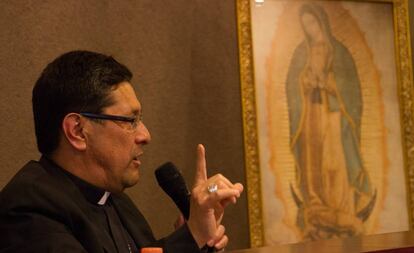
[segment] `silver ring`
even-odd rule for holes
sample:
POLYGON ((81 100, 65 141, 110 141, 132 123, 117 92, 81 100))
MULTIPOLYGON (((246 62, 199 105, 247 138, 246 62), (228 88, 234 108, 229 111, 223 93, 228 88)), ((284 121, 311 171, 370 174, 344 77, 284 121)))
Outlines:
POLYGON ((218 185, 216 184, 212 184, 208 186, 207 189, 208 192, 211 193, 217 192, 218 188, 218 185))

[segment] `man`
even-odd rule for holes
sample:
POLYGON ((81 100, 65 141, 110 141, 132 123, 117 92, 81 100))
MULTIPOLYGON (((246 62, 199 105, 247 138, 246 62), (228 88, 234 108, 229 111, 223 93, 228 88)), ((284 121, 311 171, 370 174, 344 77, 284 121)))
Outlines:
POLYGON ((111 57, 89 51, 73 51, 60 56, 46 67, 34 87, 32 100, 38 149, 42 154, 40 161, 31 161, 23 167, 0 193, 0 252, 138 252, 140 248, 148 246, 162 247, 165 252, 199 252, 205 245, 219 249, 224 248, 228 240, 224 233, 224 227, 220 224, 225 206, 230 203, 235 203, 243 190, 243 186, 238 183, 234 184, 220 174, 207 178, 204 146, 197 146, 197 166, 195 182, 190 203, 190 216, 187 222, 169 236, 160 240, 155 239, 145 219, 131 201, 123 192, 125 188, 133 186, 138 182, 143 146, 150 142, 150 134, 141 119, 141 106, 130 83, 132 75, 128 69, 111 57))

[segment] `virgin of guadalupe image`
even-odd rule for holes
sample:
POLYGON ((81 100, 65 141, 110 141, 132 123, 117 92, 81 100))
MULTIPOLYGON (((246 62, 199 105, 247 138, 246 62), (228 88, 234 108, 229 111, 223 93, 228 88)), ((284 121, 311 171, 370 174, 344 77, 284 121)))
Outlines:
POLYGON ((290 129, 290 148, 294 158, 296 171, 296 182, 292 182, 290 186, 291 194, 298 209, 296 224, 304 240, 312 240, 357 235, 364 232, 364 223, 369 217, 375 205, 376 197, 376 192, 370 181, 369 176, 364 166, 360 149, 361 145, 361 122, 363 107, 360 83, 356 66, 353 57, 347 48, 332 35, 328 17, 323 8, 315 4, 304 4, 299 11, 299 20, 305 38, 296 48, 290 62, 286 83, 286 92, 288 108, 290 129))

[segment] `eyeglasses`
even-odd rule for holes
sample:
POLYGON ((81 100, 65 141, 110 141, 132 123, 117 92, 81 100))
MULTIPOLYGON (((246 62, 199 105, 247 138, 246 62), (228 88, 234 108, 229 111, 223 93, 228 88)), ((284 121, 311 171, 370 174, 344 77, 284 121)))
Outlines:
POLYGON ((103 120, 108 120, 112 121, 122 128, 129 131, 135 131, 140 122, 142 122, 142 117, 143 119, 142 113, 139 114, 135 117, 129 117, 116 115, 100 114, 91 113, 85 112, 78 113, 87 118, 103 120), (130 124, 117 124, 120 122, 126 122, 130 124))

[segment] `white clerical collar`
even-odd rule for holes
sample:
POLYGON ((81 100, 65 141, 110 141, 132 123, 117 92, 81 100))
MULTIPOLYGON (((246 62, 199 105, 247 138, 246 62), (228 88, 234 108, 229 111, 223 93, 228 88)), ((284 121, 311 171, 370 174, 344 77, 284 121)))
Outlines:
POLYGON ((105 205, 109 196, 110 196, 110 192, 106 191, 105 192, 97 204, 100 205, 105 205))

